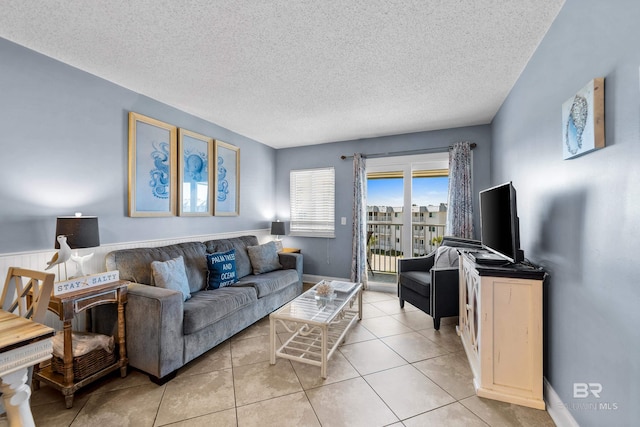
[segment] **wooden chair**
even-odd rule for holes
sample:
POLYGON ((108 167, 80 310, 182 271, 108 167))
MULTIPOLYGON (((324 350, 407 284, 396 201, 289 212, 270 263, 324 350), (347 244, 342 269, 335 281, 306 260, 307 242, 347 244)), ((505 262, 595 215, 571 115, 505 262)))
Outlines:
POLYGON ((44 321, 53 288, 55 276, 53 273, 48 273, 14 267, 9 267, 1 298, 3 310, 17 314, 23 317, 34 321, 40 323, 44 321))
MULTIPOLYGON (((2 309, 39 323, 43 323, 53 289, 55 275, 52 273, 48 273, 14 267, 9 267, 1 298, 2 309)), ((25 384, 30 385, 33 373, 33 367, 28 369, 28 378, 25 384)), ((6 412, 3 401, 0 397, 0 414, 6 412)))

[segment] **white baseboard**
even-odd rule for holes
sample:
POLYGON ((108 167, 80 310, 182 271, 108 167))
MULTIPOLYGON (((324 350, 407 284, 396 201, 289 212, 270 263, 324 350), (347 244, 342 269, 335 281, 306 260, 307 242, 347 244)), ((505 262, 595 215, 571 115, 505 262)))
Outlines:
POLYGON ((579 425, 570 412, 564 404, 559 396, 551 386, 545 377, 544 380, 544 393, 547 406, 547 411, 555 423, 559 427, 579 427, 579 425))

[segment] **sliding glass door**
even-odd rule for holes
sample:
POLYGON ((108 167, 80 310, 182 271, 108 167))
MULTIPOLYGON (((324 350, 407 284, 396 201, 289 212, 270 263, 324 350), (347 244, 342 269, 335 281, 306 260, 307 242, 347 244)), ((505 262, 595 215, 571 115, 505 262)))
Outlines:
POLYGON ((442 240, 445 230, 447 211, 448 185, 448 169, 412 170, 411 224, 412 236, 412 242, 411 257, 426 255, 436 248, 442 240))
POLYGON ((369 282, 396 284, 397 258, 420 256, 427 254, 437 246, 443 235, 446 216, 448 181, 448 153, 437 153, 423 155, 367 159, 367 213, 369 278, 369 282))

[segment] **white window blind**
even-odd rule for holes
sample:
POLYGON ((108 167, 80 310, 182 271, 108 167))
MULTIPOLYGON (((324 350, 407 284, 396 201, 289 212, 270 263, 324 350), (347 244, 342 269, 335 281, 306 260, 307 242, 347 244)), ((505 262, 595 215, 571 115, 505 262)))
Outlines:
POLYGON ((323 168, 290 171, 290 235, 295 236, 318 237, 335 237, 335 171, 333 167, 323 168))

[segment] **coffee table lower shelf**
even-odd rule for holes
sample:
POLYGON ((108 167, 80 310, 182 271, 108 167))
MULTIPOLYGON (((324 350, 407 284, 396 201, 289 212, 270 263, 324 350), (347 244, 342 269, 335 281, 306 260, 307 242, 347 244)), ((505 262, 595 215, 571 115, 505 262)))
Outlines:
POLYGON ((270 351, 270 363, 275 364, 276 356, 295 361, 320 367, 322 379, 327 377, 327 362, 339 345, 343 343, 348 330, 361 318, 359 310, 344 309, 331 323, 316 324, 303 320, 280 319, 275 316, 270 316, 270 351), (279 323, 286 331, 293 334, 284 344, 276 348, 277 333, 276 328, 279 323))

